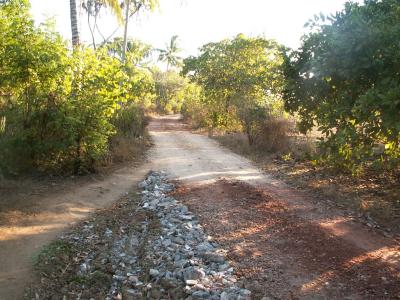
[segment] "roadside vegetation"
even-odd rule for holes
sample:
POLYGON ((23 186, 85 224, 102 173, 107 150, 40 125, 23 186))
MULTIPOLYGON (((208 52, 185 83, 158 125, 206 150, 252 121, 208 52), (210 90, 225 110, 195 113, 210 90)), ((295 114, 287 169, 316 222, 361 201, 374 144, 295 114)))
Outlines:
POLYGON ((146 54, 133 47, 128 52, 124 65, 119 58, 111 55, 115 50, 112 44, 100 48, 95 51, 87 47, 77 47, 72 51, 67 47, 67 43, 53 30, 51 24, 44 24, 36 28, 29 13, 29 5, 27 1, 10 1, 2 5, 0 27, 1 34, 0 49, 1 70, 0 75, 1 122, 0 143, 0 169, 3 174, 14 174, 34 170, 47 172, 80 174, 94 171, 97 164, 104 160, 109 152, 114 137, 131 135, 137 138, 144 136, 145 120, 144 112, 151 104, 154 94, 154 86, 151 74, 139 64, 146 54))
MULTIPOLYGON (((305 220, 279 199, 287 198, 282 185, 264 193, 244 183, 224 180, 192 189, 177 185, 176 195, 182 197, 196 192, 186 206, 172 209, 175 204, 162 181, 144 181, 142 201, 138 190, 127 192, 113 206, 94 213, 90 218, 75 225, 59 239, 36 251, 34 262, 37 279, 25 292, 25 298, 64 298, 66 294, 83 299, 106 298, 116 280, 124 283, 123 293, 115 293, 115 298, 136 299, 135 287, 149 298, 160 299, 160 291, 170 293, 171 298, 183 298, 182 283, 204 290, 200 280, 207 273, 181 283, 180 272, 173 282, 162 280, 164 269, 153 269, 156 261, 168 261, 176 267, 198 267, 198 259, 188 253, 199 249, 193 241, 200 240, 193 232, 196 216, 186 214, 193 207, 207 231, 216 224, 216 235, 235 246, 226 254, 257 273, 258 294, 265 294, 265 287, 281 292, 289 281, 275 280, 286 276, 281 270, 295 260, 302 269, 298 274, 313 274, 309 287, 348 292, 354 281, 368 295, 388 295, 397 291, 398 276, 386 277, 393 272, 384 261, 397 250, 400 227, 400 0, 366 0, 362 3, 347 2, 341 11, 328 16, 320 14, 309 20, 299 49, 291 49, 263 36, 248 36, 241 34, 203 45, 195 56, 181 57, 180 38, 174 34, 162 49, 128 37, 128 20, 142 11, 153 12, 158 6, 158 0, 70 0, 71 42, 56 32, 53 19, 38 25, 30 15, 30 0, 0 0, 0 223, 6 228, 5 249, 23 237, 27 241, 51 240, 50 234, 71 225, 70 221, 85 217, 98 206, 104 206, 133 184, 130 174, 140 177, 145 168, 139 169, 152 142, 146 128, 153 115, 180 114, 195 132, 207 135, 233 151, 254 161, 257 166, 273 176, 304 192, 296 195, 312 194, 304 214, 313 210, 324 219, 305 220), (355 220, 365 223, 374 232, 389 238, 377 247, 352 247, 336 232, 327 234, 320 224, 332 220, 334 212, 349 222, 355 220), (101 13, 107 8, 118 21, 119 27, 125 27, 123 37, 105 36, 101 31, 101 13), (91 44, 83 44, 78 30, 81 5, 91 33, 91 44), (153 237, 169 251, 161 252, 149 242, 153 237), (176 220, 190 230, 184 240, 176 220), (125 272, 132 265, 138 265, 140 276, 125 272), (167 210, 175 211, 172 219, 158 219, 167 210), (135 251, 135 256, 126 257, 125 242, 135 251), (276 248, 279 265, 275 266, 272 250, 276 248), (150 200, 148 185, 154 190, 155 198, 150 200), (145 211, 154 204, 159 211, 145 211), (114 172, 118 167, 132 172, 114 172), (185 249, 181 258, 175 249, 185 249), (373 287, 379 286, 379 294, 374 294, 373 287)), ((188 172, 193 165, 186 162, 191 159, 208 164, 201 173, 222 176, 218 169, 230 152, 193 146, 190 139, 169 137, 173 143, 185 142, 184 159, 169 160, 188 172), (194 149, 193 156, 187 155, 188 149, 194 149)), ((215 261, 209 260, 219 273, 229 268, 218 256, 215 261)), ((10 261, 26 262, 16 250, 10 261)), ((359 241, 374 240, 367 230, 359 241)), ((356 231, 346 231, 343 236, 359 237, 356 231)), ((247 160, 242 160, 236 168, 247 169, 247 160)), ((189 126, 177 127, 174 122, 173 130, 186 130, 189 126)), ((171 151, 181 151, 178 147, 164 146, 171 151)))
MULTIPOLYGON (((197 56, 180 58, 179 37, 173 35, 164 49, 156 49, 139 41, 129 40, 126 35, 122 38, 105 38, 99 43, 94 38, 91 46, 80 45, 79 31, 73 30, 73 48, 56 32, 51 21, 36 27, 29 12, 29 0, 8 0, 0 2, 0 176, 43 173, 48 174, 80 174, 96 172, 103 166, 131 159, 144 150, 149 141, 145 131, 149 114, 180 113, 195 129, 203 130, 237 152, 254 158, 291 180, 290 174, 299 174, 304 187, 320 186, 322 177, 327 187, 350 196, 347 202, 366 213, 385 217, 393 223, 400 215, 399 189, 400 129, 400 83, 399 64, 400 4, 394 0, 369 0, 362 4, 348 2, 341 11, 329 16, 317 15, 306 24, 307 30, 299 49, 291 49, 264 37, 250 37, 240 34, 232 38, 204 45, 197 56), (155 56, 166 66, 165 70, 150 61, 155 56)), ((92 31, 99 31, 97 18, 102 7, 108 7, 125 27, 129 18, 140 10, 155 10, 159 1, 133 1, 131 7, 120 6, 116 1, 85 1, 85 8, 92 31), (123 21, 123 8, 129 17, 123 21)))
POLYGON ((250 38, 243 35, 216 43, 211 43, 202 47, 198 56, 185 59, 183 71, 198 88, 199 97, 186 101, 182 107, 182 114, 196 127, 205 129, 225 146, 260 162, 263 167, 290 182, 308 188, 342 206, 354 208, 362 213, 368 223, 374 223, 373 219, 397 228, 400 215, 399 188, 400 91, 399 64, 399 13, 400 7, 398 1, 387 0, 383 1, 367 1, 363 4, 347 3, 342 11, 329 16, 317 15, 306 24, 308 33, 303 36, 301 48, 295 50, 286 48, 273 41, 262 38, 250 38))

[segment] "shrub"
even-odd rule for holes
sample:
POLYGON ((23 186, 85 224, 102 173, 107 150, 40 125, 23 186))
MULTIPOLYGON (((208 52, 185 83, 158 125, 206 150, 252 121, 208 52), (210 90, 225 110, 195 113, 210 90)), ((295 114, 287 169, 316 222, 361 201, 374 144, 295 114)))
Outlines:
POLYGON ((12 0, 0 5, 0 173, 17 173, 29 170, 37 170, 49 172, 78 173, 94 171, 95 162, 105 157, 109 149, 110 138, 120 130, 122 134, 129 134, 133 137, 142 136, 145 124, 142 110, 150 106, 154 98, 154 83, 149 72, 134 65, 134 59, 123 65, 118 58, 110 56, 108 48, 102 48, 96 51, 83 47, 77 48, 71 53, 62 38, 52 30, 50 24, 36 28, 29 12, 28 0, 12 0))
POLYGON ((286 59, 286 86, 284 94, 286 108, 291 112, 299 114, 301 120, 300 127, 304 132, 317 125, 324 135, 320 145, 322 160, 355 173, 372 162, 393 167, 398 166, 400 157, 400 72, 400 45, 397 40, 400 35, 400 2, 395 0, 369 0, 362 4, 347 2, 344 10, 326 18, 322 15, 309 22, 310 33, 303 37, 303 44, 299 51, 293 51, 286 59), (377 143, 385 146, 384 153, 378 154, 372 150, 377 143))
POLYGON ((262 124, 267 110, 271 111, 278 102, 282 103, 280 96, 283 80, 282 74, 283 52, 283 47, 274 41, 261 38, 250 38, 240 34, 234 38, 204 45, 200 50, 200 55, 196 57, 191 57, 184 60, 183 74, 187 74, 193 82, 201 86, 203 91, 202 106, 207 112, 200 111, 205 118, 204 122, 211 128, 216 128, 228 131, 243 131, 247 134, 250 145, 254 142, 254 134, 262 124))
POLYGON ((156 100, 156 108, 159 112, 168 114, 180 112, 183 100, 181 97, 181 92, 184 88, 187 83, 187 79, 181 76, 177 73, 173 71, 162 72, 153 68, 153 76, 155 83, 155 88, 157 97, 156 100))
POLYGON ((29 6, 27 1, 18 1, 14 0, 0 6, 0 95, 2 127, 0 134, 0 166, 7 174, 35 166, 37 161, 50 157, 57 158, 57 154, 68 142, 65 132, 65 120, 67 119, 65 101, 66 92, 64 83, 68 70, 68 62, 66 45, 59 36, 46 27, 35 28, 28 12, 29 6))
POLYGON ((269 152, 286 152, 289 148, 289 133, 291 125, 287 118, 280 118, 269 116, 271 117, 266 118, 255 133, 254 144, 259 148, 265 150, 269 152))
POLYGON ((147 118, 145 117, 144 110, 138 106, 134 103, 128 103, 122 108, 116 111, 113 117, 112 122, 119 135, 136 138, 144 136, 145 129, 148 122, 147 118))

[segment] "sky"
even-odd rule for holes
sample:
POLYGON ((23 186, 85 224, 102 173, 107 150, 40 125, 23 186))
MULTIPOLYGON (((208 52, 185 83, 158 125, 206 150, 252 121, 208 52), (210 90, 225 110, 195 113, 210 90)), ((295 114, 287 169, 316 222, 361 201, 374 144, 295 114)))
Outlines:
MULTIPOLYGON (((150 14, 144 13, 130 20, 129 37, 142 40, 156 48, 164 48, 173 35, 179 35, 179 44, 182 51, 182 56, 196 55, 199 47, 210 42, 216 42, 226 38, 230 38, 240 33, 252 36, 262 35, 267 38, 272 38, 285 45, 296 49, 300 44, 300 39, 305 31, 304 24, 316 14, 322 13, 327 14, 334 13, 342 8, 346 0, 160 0, 160 9, 150 14)), ((71 36, 69 14, 69 0, 31 0, 31 11, 37 23, 43 22, 47 17, 54 17, 56 21, 56 28, 65 38, 70 40, 71 36)), ((99 21, 101 31, 106 37, 118 27, 115 18, 108 12, 104 12, 99 21)), ((81 39, 86 42, 91 42, 86 16, 81 17, 81 39)), ((115 36, 122 36, 123 31, 121 27, 115 36)), ((97 41, 101 41, 99 35, 97 41)))

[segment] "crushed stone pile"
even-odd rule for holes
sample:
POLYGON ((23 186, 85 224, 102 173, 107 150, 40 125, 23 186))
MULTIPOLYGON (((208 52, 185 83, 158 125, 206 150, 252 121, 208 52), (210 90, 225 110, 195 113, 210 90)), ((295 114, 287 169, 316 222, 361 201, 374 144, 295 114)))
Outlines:
POLYGON ((189 211, 187 207, 167 194, 174 190, 174 185, 167 182, 167 177, 165 173, 157 172, 151 172, 145 180, 138 185, 142 190, 142 201, 138 209, 152 212, 158 220, 157 234, 151 233, 150 223, 147 219, 141 225, 140 235, 135 234, 116 241, 114 247, 113 265, 118 266, 114 276, 108 299, 123 298, 137 299, 145 295, 152 299, 214 299, 229 300, 250 299, 251 293, 248 289, 241 288, 236 277, 225 256, 226 252, 217 245, 204 231, 196 217, 189 211), (144 255, 141 264, 137 264, 140 250, 144 255), (138 278, 147 278, 145 283, 138 278))

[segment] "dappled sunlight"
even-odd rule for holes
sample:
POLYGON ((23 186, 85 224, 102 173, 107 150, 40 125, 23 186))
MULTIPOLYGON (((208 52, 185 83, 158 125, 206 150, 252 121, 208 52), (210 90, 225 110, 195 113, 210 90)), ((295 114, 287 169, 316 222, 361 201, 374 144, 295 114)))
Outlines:
POLYGON ((177 177, 179 178, 176 179, 185 181, 188 180, 194 180, 198 181, 204 179, 208 179, 212 178, 215 180, 223 178, 235 179, 240 180, 246 181, 253 180, 258 180, 262 178, 262 174, 254 172, 254 170, 228 170, 221 171, 205 172, 197 173, 185 176, 177 177))
POLYGON ((388 245, 386 240, 381 239, 362 228, 349 223, 349 219, 343 216, 329 217, 301 203, 281 201, 282 195, 291 196, 284 187, 275 194, 271 194, 272 189, 258 189, 242 182, 221 180, 208 185, 195 185, 182 189, 182 198, 192 211, 197 212, 204 227, 227 252, 228 256, 234 264, 239 274, 250 280, 257 280, 266 291, 279 291, 277 298, 304 297, 322 295, 326 298, 340 299, 348 295, 374 295, 378 298, 388 291, 395 292, 399 290, 399 269, 394 268, 399 259, 400 250, 398 245, 388 245))
MULTIPOLYGON (((272 224, 267 224, 259 225, 261 224, 257 224, 253 226, 246 226, 246 228, 242 228, 228 232, 221 237, 220 239, 224 241, 231 241, 246 240, 247 237, 250 237, 259 234, 263 234, 263 239, 267 239, 270 235, 266 231, 271 225, 272 224)), ((221 221, 222 224, 226 223, 228 226, 229 222, 227 221, 221 221)))
POLYGON ((335 272, 330 270, 321 274, 314 279, 305 283, 301 285, 300 291, 303 293, 308 293, 312 291, 314 292, 318 291, 324 287, 324 286, 329 285, 329 280, 335 276, 335 272))
POLYGON ((0 240, 1 242, 5 241, 16 240, 34 235, 38 235, 65 227, 65 224, 61 223, 57 223, 53 224, 39 225, 34 225, 6 227, 0 228, 0 240))
POLYGON ((362 263, 372 258, 372 259, 381 260, 395 267, 400 271, 400 246, 394 247, 387 247, 387 246, 376 250, 368 252, 355 258, 348 261, 347 264, 350 265, 360 263, 362 263))
POLYGON ((294 175, 299 176, 308 174, 311 172, 307 169, 305 168, 303 169, 295 169, 291 171, 287 171, 287 175, 292 176, 294 175))
POLYGON ((356 235, 355 236, 351 226, 361 226, 358 224, 349 224, 349 220, 344 217, 338 217, 336 218, 320 222, 317 224, 323 228, 323 229, 336 236, 341 237, 345 240, 350 240, 358 246, 366 250, 369 257, 371 257, 383 260, 390 264, 396 265, 400 270, 400 245, 387 246, 376 249, 376 239, 381 239, 383 244, 383 239, 375 235, 375 239, 369 239, 372 233, 369 232, 365 233, 356 235))
POLYGON ((80 214, 85 213, 83 214, 89 213, 93 211, 93 207, 72 207, 68 209, 71 214, 75 214, 75 215, 79 213, 80 214))
MULTIPOLYGON (((330 284, 333 280, 334 282, 336 277, 339 278, 344 275, 344 273, 353 268, 356 268, 365 264, 366 266, 372 262, 382 263, 382 267, 387 268, 386 264, 390 264, 397 265, 398 268, 400 265, 398 265, 400 256, 399 247, 392 248, 388 247, 383 247, 374 251, 362 253, 361 255, 351 258, 338 267, 333 270, 328 270, 319 274, 313 279, 305 283, 301 287, 301 292, 308 293, 318 291, 330 284), (392 257, 393 259, 389 258, 392 257)), ((400 283, 400 273, 398 273, 397 278, 399 285, 400 283)), ((384 282, 389 279, 385 277, 379 278, 384 282)), ((365 275, 360 275, 365 277, 365 280, 368 279, 365 275)), ((380 270, 376 270, 377 273, 380 270)))
POLYGON ((9 221, 7 225, 0 226, 0 241, 4 241, 17 240, 21 238, 25 238, 30 236, 44 234, 58 230, 60 230, 70 223, 74 221, 85 217, 95 209, 89 206, 79 206, 75 203, 63 203, 58 205, 57 205, 54 211, 50 211, 39 213, 40 214, 29 215, 14 213, 14 217, 18 218, 9 221))

